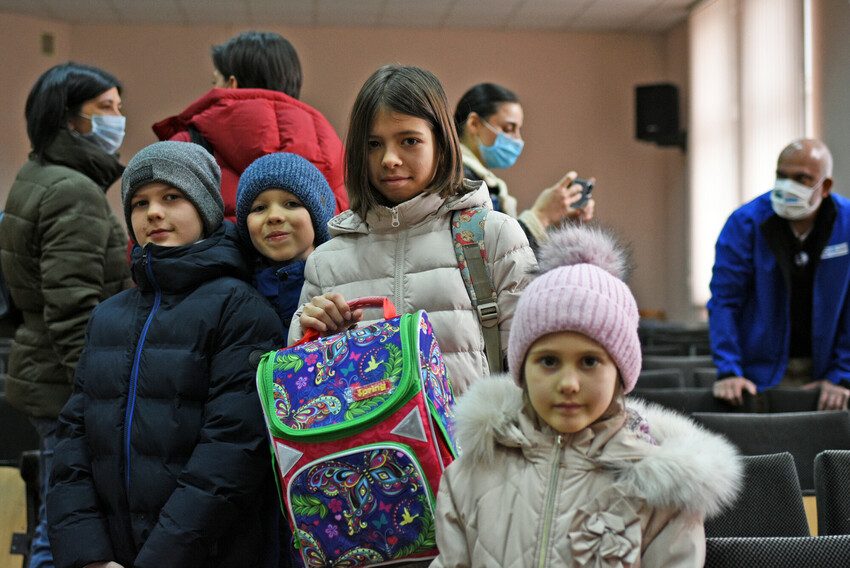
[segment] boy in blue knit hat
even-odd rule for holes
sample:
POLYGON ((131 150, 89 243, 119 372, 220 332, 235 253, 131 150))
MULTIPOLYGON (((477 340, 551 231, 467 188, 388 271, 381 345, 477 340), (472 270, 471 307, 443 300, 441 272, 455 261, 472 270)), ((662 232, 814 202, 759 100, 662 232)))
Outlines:
POLYGON ((288 153, 273 153, 257 159, 241 175, 237 191, 237 223, 240 235, 246 244, 250 242, 258 255, 254 283, 259 292, 270 301, 287 330, 297 306, 304 279, 305 260, 315 247, 330 239, 327 224, 333 215, 335 204, 334 195, 325 178, 317 168, 299 155, 288 153))

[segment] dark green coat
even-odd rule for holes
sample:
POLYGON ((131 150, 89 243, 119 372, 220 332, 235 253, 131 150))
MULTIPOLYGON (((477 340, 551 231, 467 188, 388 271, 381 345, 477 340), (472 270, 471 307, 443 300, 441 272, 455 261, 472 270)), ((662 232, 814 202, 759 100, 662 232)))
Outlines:
POLYGON ((71 391, 76 365, 83 347, 86 328, 92 309, 102 300, 124 289, 129 277, 126 255, 126 233, 108 205, 104 191, 121 176, 123 168, 114 157, 104 153, 91 143, 64 129, 46 152, 44 163, 32 157, 19 171, 7 199, 4 219, 0 226, 0 262, 14 302, 23 313, 24 323, 17 329, 12 346, 5 390, 7 400, 15 407, 34 417, 57 418, 71 391))

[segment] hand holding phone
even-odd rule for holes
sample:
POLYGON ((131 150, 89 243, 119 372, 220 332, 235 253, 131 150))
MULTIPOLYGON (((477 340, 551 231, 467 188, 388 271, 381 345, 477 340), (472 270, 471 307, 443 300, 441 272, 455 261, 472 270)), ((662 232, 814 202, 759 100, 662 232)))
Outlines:
POLYGON ((571 208, 579 209, 585 206, 591 197, 594 186, 594 182, 591 180, 580 178, 576 178, 573 182, 573 184, 577 184, 582 187, 582 191, 580 199, 570 205, 571 208))

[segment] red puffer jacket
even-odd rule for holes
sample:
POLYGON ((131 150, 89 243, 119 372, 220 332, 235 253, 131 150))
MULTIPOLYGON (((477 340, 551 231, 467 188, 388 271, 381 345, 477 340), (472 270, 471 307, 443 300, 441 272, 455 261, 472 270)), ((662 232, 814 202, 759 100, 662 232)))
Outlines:
POLYGON ((225 216, 235 221, 236 193, 239 176, 257 158, 273 152, 288 152, 300 155, 315 165, 325 176, 336 197, 336 214, 349 208, 349 200, 344 184, 344 154, 342 142, 330 123, 318 110, 281 92, 262 89, 224 89, 214 88, 192 104, 181 113, 154 124, 152 129, 160 140, 191 141, 188 126, 194 127, 214 149, 214 156, 222 170, 222 194, 225 205, 225 216))

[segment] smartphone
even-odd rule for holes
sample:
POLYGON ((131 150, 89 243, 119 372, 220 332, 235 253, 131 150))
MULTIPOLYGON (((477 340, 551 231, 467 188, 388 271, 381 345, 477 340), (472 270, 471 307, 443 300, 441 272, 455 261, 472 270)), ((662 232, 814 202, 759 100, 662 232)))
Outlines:
POLYGON ((572 204, 570 208, 583 208, 587 203, 591 196, 595 184, 587 179, 577 178, 572 183, 582 185, 582 193, 580 199, 572 204))

